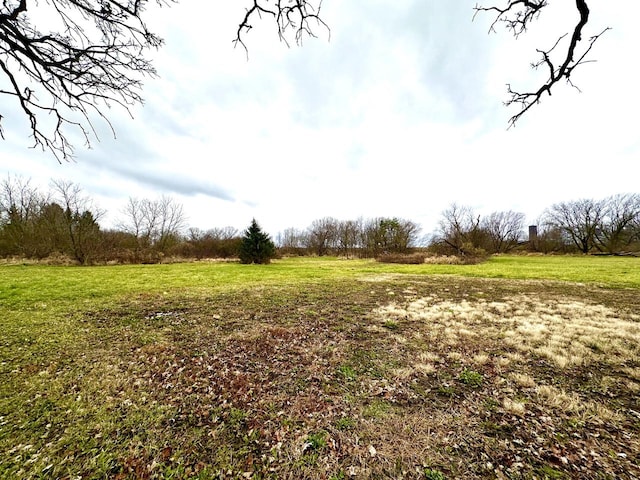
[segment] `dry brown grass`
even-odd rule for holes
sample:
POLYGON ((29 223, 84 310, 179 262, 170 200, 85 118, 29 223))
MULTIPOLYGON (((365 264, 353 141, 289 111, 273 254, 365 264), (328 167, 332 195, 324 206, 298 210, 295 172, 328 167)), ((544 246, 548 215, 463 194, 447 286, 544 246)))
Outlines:
MULTIPOLYGON (((614 308, 583 301, 566 301, 562 299, 541 299, 528 295, 517 295, 499 302, 482 300, 472 302, 465 299, 458 301, 445 300, 430 296, 414 300, 402 306, 394 302, 377 309, 375 314, 384 321, 411 321, 413 326, 420 324, 429 325, 429 338, 442 338, 447 344, 455 345, 469 342, 475 336, 480 336, 499 339, 523 355, 535 355, 549 359, 555 366, 564 369, 574 366, 587 366, 601 358, 614 362, 636 357, 639 353, 638 342, 640 335, 640 324, 632 313, 622 317, 614 308)), ((483 364, 489 359, 482 356, 483 364)))
POLYGON ((389 253, 387 254, 382 254, 375 259, 379 262, 384 263, 411 264, 420 264, 424 263, 426 255, 423 253, 413 253, 405 254, 389 253))

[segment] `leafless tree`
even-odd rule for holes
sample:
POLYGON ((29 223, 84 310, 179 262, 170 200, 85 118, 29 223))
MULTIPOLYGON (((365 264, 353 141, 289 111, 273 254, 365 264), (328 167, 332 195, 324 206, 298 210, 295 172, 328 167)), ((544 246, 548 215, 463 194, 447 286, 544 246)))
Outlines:
POLYGON ((178 238, 186 223, 187 218, 182 205, 170 197, 163 195, 160 199, 153 203, 155 210, 154 216, 158 219, 155 240, 157 246, 160 251, 165 251, 168 246, 178 238))
POLYGON ((0 229, 1 235, 0 242, 3 246, 4 254, 19 255, 28 257, 37 256, 41 250, 41 236, 37 235, 38 229, 38 222, 44 208, 49 200, 48 194, 42 192, 31 184, 30 179, 25 179, 19 176, 8 176, 0 184, 0 229))
POLYGON ((336 246, 339 220, 331 217, 325 217, 325 218, 314 220, 307 231, 307 240, 309 249, 319 256, 328 255, 336 246))
MULTIPOLYGON (((140 90, 143 78, 156 75, 156 71, 145 55, 146 51, 162 46, 162 39, 148 29, 144 16, 148 4, 168 5, 176 0, 9 0, 3 0, 0 6, 0 94, 13 99, 16 107, 27 118, 34 146, 51 151, 59 161, 73 156, 73 146, 69 138, 68 127, 77 130, 87 145, 97 135, 92 122, 93 115, 103 118, 111 127, 104 110, 116 104, 127 108, 142 101, 140 90)), ((574 86, 572 76, 575 69, 586 62, 594 44, 607 29, 586 38, 585 28, 590 19, 589 0, 574 0, 578 17, 571 29, 548 48, 537 50, 541 57, 533 66, 548 69, 548 78, 541 86, 530 91, 516 91, 509 86, 509 105, 519 105, 521 110, 510 118, 511 126, 562 79, 574 86)), ((244 38, 256 23, 266 18, 272 20, 281 39, 286 43, 301 44, 305 37, 314 37, 318 29, 330 30, 321 15, 322 0, 247 0, 247 6, 236 31, 235 43, 245 47, 244 38)), ((516 37, 524 33, 548 5, 548 0, 510 0, 505 7, 476 5, 476 13, 486 12, 495 14, 490 30, 503 23, 516 37)), ((0 115, 0 137, 4 138, 4 115, 8 113, 4 110, 0 115)))
POLYGON ((241 238, 240 232, 235 227, 213 228, 205 231, 198 228, 191 227, 187 233, 187 241, 182 244, 183 256, 194 256, 197 258, 227 258, 237 256, 241 238))
POLYGON ((308 244, 307 237, 307 232, 296 229, 297 228, 290 227, 277 234, 275 244, 283 254, 294 254, 299 255, 303 254, 305 249, 308 244))
POLYGON ((151 240, 151 233, 152 233, 146 213, 146 201, 131 197, 130 197, 122 212, 125 216, 125 220, 119 226, 122 230, 134 236, 138 242, 139 247, 145 244, 150 244, 151 240))
POLYGON ((216 240, 230 240, 235 238, 239 238, 242 234, 234 227, 228 226, 226 227, 215 227, 210 229, 206 231, 206 235, 216 240))
POLYGON ((523 232, 524 226, 525 214, 511 211, 503 211, 501 212, 494 212, 482 219, 481 226, 487 236, 491 252, 496 253, 505 253, 517 246, 523 232))
POLYGON ((135 236, 138 241, 138 248, 142 250, 153 247, 160 251, 164 251, 180 234, 186 223, 186 217, 183 206, 170 197, 163 196, 156 200, 130 198, 123 211, 125 218, 121 225, 122 229, 135 236))
POLYGON ((473 249, 477 249, 482 248, 485 240, 481 225, 481 217, 475 213, 471 207, 463 206, 453 203, 447 209, 442 212, 436 241, 443 243, 453 249, 456 254, 466 255, 473 249))
POLYGON ((337 247, 341 254, 348 257, 355 253, 359 245, 360 233, 362 229, 363 220, 360 219, 356 220, 347 220, 339 222, 337 232, 337 247))
MULTIPOLYGON (((14 99, 16 105, 28 119, 34 145, 51 151, 59 160, 68 158, 74 152, 67 133, 67 127, 76 127, 87 144, 96 136, 92 123, 92 114, 101 117, 109 123, 104 114, 105 109, 117 104, 126 108, 142 101, 139 91, 143 77, 156 75, 154 68, 144 55, 148 49, 158 48, 163 41, 148 29, 142 16, 149 0, 47 0, 38 2, 31 0, 3 0, 0 6, 0 93, 14 99)), ((8 112, 0 112, 0 136, 3 136, 3 115, 8 112)), ((166 5, 174 0, 154 0, 158 5, 166 5)))
POLYGON ((559 228, 581 252, 586 254, 596 247, 596 234, 601 225, 604 214, 604 202, 590 199, 583 199, 572 201, 555 204, 545 211, 545 216, 546 222, 549 226, 559 228))
MULTIPOLYGON (((545 92, 550 96, 554 85, 564 80, 570 85, 577 88, 572 81, 572 74, 578 66, 591 61, 587 58, 592 49, 594 44, 609 28, 605 28, 597 33, 586 38, 584 30, 590 18, 590 11, 587 0, 575 0, 575 5, 577 16, 576 22, 569 31, 558 38, 553 45, 546 49, 536 49, 541 58, 532 64, 533 69, 542 68, 548 70, 548 78, 542 85, 529 91, 517 91, 508 84, 508 92, 510 97, 506 105, 516 105, 520 106, 520 111, 511 117, 509 122, 512 126, 529 110, 540 101, 545 92)), ((549 4, 549 0, 509 0, 505 7, 476 5, 475 12, 488 12, 495 15, 489 31, 495 31, 495 27, 499 24, 503 25, 517 38, 527 31, 532 22, 538 19, 541 13, 549 4)))
POLYGON ((18 222, 23 223, 30 221, 38 215, 42 207, 47 201, 47 196, 43 194, 35 187, 31 185, 30 179, 24 179, 23 177, 7 175, 7 177, 0 182, 0 226, 10 222, 14 223, 18 222))
POLYGON ((360 256, 366 258, 376 257, 382 253, 380 246, 379 218, 367 218, 362 221, 359 238, 360 250, 360 256))
POLYGON ((631 244, 636 239, 637 233, 635 225, 640 225, 640 194, 619 194, 607 198, 602 201, 604 205, 601 224, 595 233, 598 244, 605 250, 610 253, 617 253, 631 244))
POLYGON ((57 205, 61 207, 63 214, 58 220, 63 231, 59 233, 65 236, 71 255, 81 264, 90 263, 99 250, 99 228, 98 221, 104 215, 104 211, 98 208, 89 197, 85 196, 80 185, 62 180, 53 180, 51 184, 53 195, 57 205))

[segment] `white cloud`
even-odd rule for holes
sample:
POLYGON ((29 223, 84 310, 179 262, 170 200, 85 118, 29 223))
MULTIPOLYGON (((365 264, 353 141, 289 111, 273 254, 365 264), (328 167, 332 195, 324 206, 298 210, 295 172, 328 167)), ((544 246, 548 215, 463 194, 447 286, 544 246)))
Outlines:
POLYGON ((127 196, 172 195, 184 203, 192 224, 203 228, 230 225, 243 229, 254 216, 272 233, 290 226, 302 228, 320 216, 347 218, 398 215, 422 223, 426 232, 435 228, 439 213, 453 200, 486 212, 511 209, 525 212, 530 222, 553 202, 637 190, 639 145, 634 119, 640 102, 633 92, 640 79, 631 58, 640 36, 633 22, 640 12, 640 6, 632 0, 620 0, 615 7, 593 3, 589 34, 595 34, 608 25, 615 27, 598 41, 591 56, 599 61, 576 70, 575 79, 583 94, 563 85, 526 115, 514 129, 507 130, 507 120, 513 112, 500 105, 506 98, 506 82, 526 90, 541 80, 527 65, 536 59, 535 48, 547 47, 576 15, 569 3, 552 4, 529 34, 515 41, 506 31, 486 34, 492 18, 482 14, 472 22, 474 1, 444 2, 437 0, 373 1, 364 3, 324 0, 323 9, 332 37, 319 28, 317 39, 307 39, 302 48, 282 45, 267 19, 245 36, 250 57, 231 43, 243 12, 242 3, 194 0, 152 13, 149 23, 166 37, 166 47, 153 54, 160 78, 147 80, 144 92, 146 106, 133 108, 134 120, 118 109, 109 112, 119 137, 113 141, 105 124, 97 123, 102 141, 87 151, 78 146, 76 163, 60 165, 40 152, 26 149, 29 140, 9 132, 0 157, 0 169, 36 178, 41 183, 61 176, 81 184, 115 219, 127 196))

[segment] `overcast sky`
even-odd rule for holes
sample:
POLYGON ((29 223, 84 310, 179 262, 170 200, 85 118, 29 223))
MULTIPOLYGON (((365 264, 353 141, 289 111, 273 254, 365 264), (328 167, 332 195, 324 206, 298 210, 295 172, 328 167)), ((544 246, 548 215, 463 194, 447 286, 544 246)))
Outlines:
MULTIPOLYGON (((612 27, 596 44, 590 57, 598 61, 578 67, 572 79, 583 93, 562 84, 509 130, 508 119, 515 111, 504 107, 507 83, 522 90, 537 88, 547 72, 533 72, 528 65, 537 58, 535 48, 549 48, 559 36, 570 31, 578 17, 572 2, 553 2, 529 33, 517 40, 504 30, 487 34, 492 17, 483 14, 473 19, 475 0, 324 0, 322 14, 332 32, 317 28, 317 39, 306 39, 302 47, 280 43, 272 23, 257 24, 245 38, 249 54, 231 44, 248 1, 185 0, 169 9, 151 9, 147 18, 150 28, 165 38, 166 46, 153 55, 160 78, 145 81, 145 105, 132 110, 134 118, 115 108, 108 112, 117 134, 114 140, 104 122, 95 122, 101 138, 88 151, 78 142, 75 162, 59 164, 50 154, 31 149, 25 133, 6 124, 6 141, 0 141, 0 172, 23 176, 44 187, 53 178, 77 182, 108 213, 104 224, 116 223, 129 196, 152 198, 168 194, 184 205, 191 226, 246 228, 253 217, 273 236, 287 227, 306 228, 314 219, 330 216, 340 219, 397 216, 418 222, 426 233, 435 229, 440 213, 453 202, 474 207, 480 213, 509 210, 524 212, 530 224, 551 204, 561 201, 640 191, 639 67, 638 62, 640 3, 636 0, 592 1, 587 36, 612 27)), ((0 98, 0 112, 18 112, 0 98)))

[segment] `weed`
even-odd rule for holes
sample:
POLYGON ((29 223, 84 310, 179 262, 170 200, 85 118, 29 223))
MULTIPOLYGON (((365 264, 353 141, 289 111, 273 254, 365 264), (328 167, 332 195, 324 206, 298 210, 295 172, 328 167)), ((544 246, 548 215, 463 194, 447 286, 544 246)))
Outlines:
POLYGON ((521 373, 513 373, 510 377, 514 380, 518 386, 525 388, 532 388, 536 386, 535 379, 529 375, 521 373))
POLYGON ((390 403, 380 400, 375 400, 370 403, 364 407, 362 413, 365 418, 381 418, 385 416, 389 412, 390 408, 390 403))
POLYGON ((349 361, 350 364, 357 366, 357 373, 361 374, 365 374, 371 378, 384 378, 384 373, 381 369, 381 365, 379 359, 380 355, 376 351, 365 349, 356 349, 353 353, 349 361))
POLYGON ((489 436, 501 438, 507 438, 511 437, 515 427, 508 423, 501 423, 499 424, 492 421, 485 421, 481 422, 480 426, 486 435, 489 436))
POLYGON ((303 451, 310 451, 314 452, 319 451, 323 449, 327 446, 327 441, 326 439, 327 433, 323 431, 313 433, 309 434, 304 444, 303 451))
POLYGON ((491 412, 495 412, 500 404, 498 401, 492 398, 486 398, 484 402, 484 406, 487 411, 491 412))
POLYGON ((503 399, 503 407, 506 412, 516 415, 523 415, 526 410, 524 402, 507 398, 503 399))
POLYGON ((438 470, 433 469, 429 468, 425 468, 423 473, 424 473, 426 479, 431 480, 446 480, 446 478, 444 474, 438 470))
POLYGON ((233 407, 229 410, 228 421, 229 424, 232 428, 237 429, 243 426, 247 417, 247 413, 243 410, 238 408, 233 407))
POLYGON ((483 378, 482 374, 472 370, 464 369, 459 375, 458 379, 464 384, 474 388, 477 388, 481 386, 483 382, 483 378))
POLYGON ((542 466, 536 469, 536 473, 543 479, 547 480, 558 479, 564 479, 569 477, 565 473, 547 465, 542 466))
POLYGON ((444 385, 439 386, 437 391, 439 395, 446 397, 454 397, 456 393, 456 391, 454 387, 450 385, 446 384, 442 384, 444 385))
POLYGON ((392 320, 388 320, 383 323, 383 327, 387 329, 392 331, 396 331, 399 329, 399 325, 398 322, 392 320))
POLYGON ((353 418, 349 417, 341 417, 336 421, 335 425, 338 430, 346 431, 347 430, 351 430, 356 426, 356 422, 353 418))
POLYGON ((346 380, 349 381, 355 381, 357 377, 357 375, 355 371, 352 366, 348 365, 340 365, 337 370, 338 374, 346 380))
POLYGON ((566 421, 567 426, 571 429, 580 429, 584 428, 585 424, 584 420, 571 417, 573 418, 568 418, 566 421))

